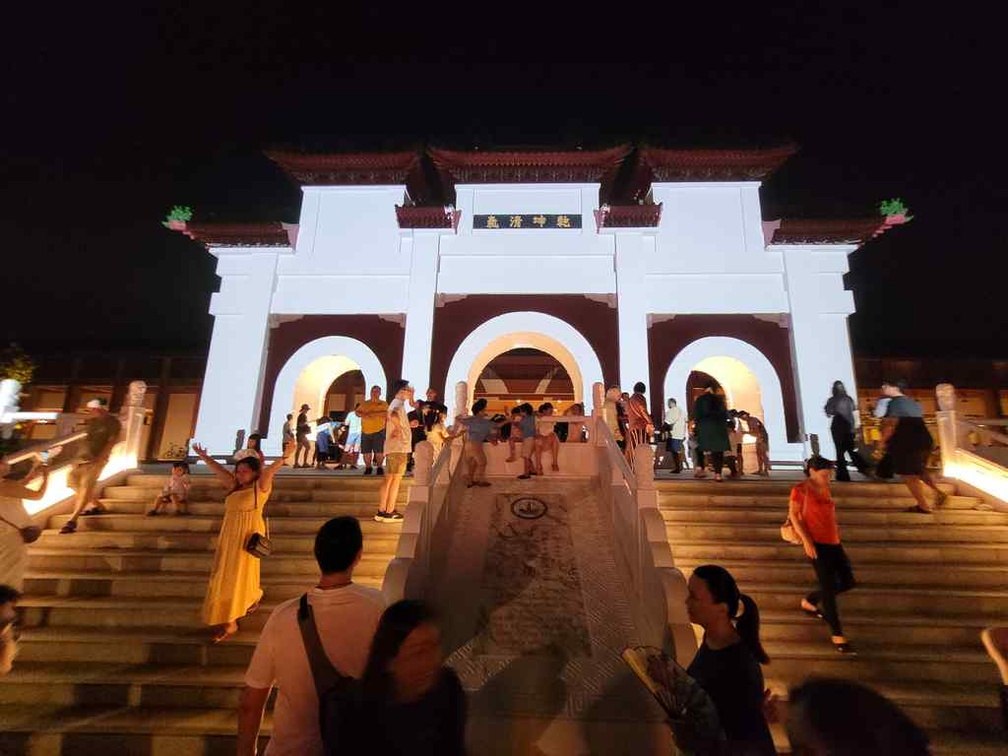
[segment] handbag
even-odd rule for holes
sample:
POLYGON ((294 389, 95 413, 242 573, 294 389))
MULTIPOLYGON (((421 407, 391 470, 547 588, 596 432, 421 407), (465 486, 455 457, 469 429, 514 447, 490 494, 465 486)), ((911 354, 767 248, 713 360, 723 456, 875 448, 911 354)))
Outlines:
POLYGON ((782 525, 780 527, 780 534, 783 541, 794 545, 803 545, 803 542, 796 530, 792 521, 789 513, 782 525))
MULTIPOLYGON (((272 552, 272 544, 267 534, 263 534, 256 532, 251 535, 245 545, 245 551, 257 558, 261 559, 270 556, 272 552)), ((258 481, 254 481, 253 485, 255 506, 258 510, 258 503, 257 499, 258 489, 258 481)))
POLYGON ((0 517, 0 520, 18 531, 23 541, 26 545, 31 544, 38 540, 43 532, 42 528, 36 525, 31 525, 23 527, 18 527, 4 517, 0 517))

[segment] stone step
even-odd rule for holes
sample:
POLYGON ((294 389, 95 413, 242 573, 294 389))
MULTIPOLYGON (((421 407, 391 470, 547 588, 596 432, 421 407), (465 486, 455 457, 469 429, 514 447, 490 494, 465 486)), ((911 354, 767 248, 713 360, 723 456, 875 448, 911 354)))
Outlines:
MULTIPOLYGON (((158 597, 175 597, 202 598, 206 592, 207 574, 191 572, 124 572, 88 570, 75 572, 60 571, 56 572, 30 571, 25 576, 25 592, 30 596, 151 598, 158 597)), ((279 601, 299 595, 311 584, 312 576, 304 574, 286 574, 264 571, 262 586, 267 599, 279 601)), ((362 560, 354 574, 355 583, 380 588, 389 559, 374 559, 362 560)))
MULTIPOLYGON (((727 480, 721 483, 713 482, 710 478, 699 480, 688 478, 669 479, 664 477, 656 479, 655 486, 661 495, 672 494, 689 494, 731 496, 773 496, 782 495, 786 498, 793 486, 802 479, 797 478, 790 480, 761 479, 750 476, 737 480, 727 480)), ((900 481, 884 482, 857 481, 848 483, 836 482, 831 483, 831 491, 835 499, 848 496, 863 497, 901 497, 908 494, 908 488, 900 481)), ((954 484, 940 480, 938 485, 941 490, 950 494, 955 493, 954 484)))
MULTIPOLYGON (((378 488, 384 476, 371 475, 367 476, 363 475, 363 467, 357 471, 332 471, 324 473, 299 472, 295 474, 286 474, 282 472, 274 477, 273 490, 333 490, 363 488, 378 488)), ((128 475, 124 485, 129 487, 150 488, 159 488, 164 486, 169 478, 169 474, 160 475, 139 473, 128 475)), ((189 475, 193 487, 202 486, 215 488, 219 492, 224 488, 214 475, 196 472, 189 475)), ((403 488, 407 488, 413 483, 412 475, 403 478, 403 488)))
MULTIPOLYGON (((169 754, 173 756, 205 756, 209 754, 233 753, 237 716, 234 709, 198 708, 179 709, 103 706, 61 707, 57 705, 11 704, 0 706, 0 752, 7 756, 96 754, 169 754)), ((269 714, 263 720, 259 753, 264 751, 273 720, 269 714)))
MULTIPOLYGON (((911 615, 899 615, 892 617, 876 616, 847 612, 841 606, 841 615, 846 635, 858 643, 886 644, 891 647, 932 646, 980 650, 979 632, 990 622, 984 622, 983 618, 958 620, 941 617, 923 618, 911 615)), ((825 622, 810 618, 800 613, 797 608, 790 612, 778 610, 761 612, 761 636, 765 641, 798 642, 814 643, 828 639, 829 629, 825 622)))
MULTIPOLYGON (((933 569, 921 569, 920 565, 913 563, 860 561, 854 565, 854 572, 860 586, 891 585, 924 587, 929 586, 941 591, 971 586, 976 587, 1001 588, 1008 584, 1004 567, 1000 565, 968 565, 954 564, 933 569)), ((797 547, 790 559, 744 560, 721 560, 717 563, 730 571, 740 585, 745 586, 751 583, 770 580, 800 586, 811 586, 815 581, 813 570, 801 549, 797 547)), ((696 559, 689 559, 679 556, 675 564, 687 575, 704 561, 696 559)))
POLYGON ((775 641, 768 640, 763 644, 772 661, 766 670, 776 677, 795 683, 811 676, 833 676, 861 680, 870 684, 876 680, 963 682, 995 686, 998 680, 997 670, 982 650, 963 649, 920 645, 895 647, 863 641, 856 642, 858 654, 854 656, 842 656, 833 649, 827 636, 821 642, 775 641))
MULTIPOLYGON (((870 686, 897 704, 922 727, 927 730, 943 729, 953 731, 989 734, 1002 732, 1003 728, 996 686, 971 683, 872 680, 870 686)), ((766 675, 765 684, 783 699, 787 699, 787 690, 795 681, 775 677, 772 663, 764 668, 766 675)))
MULTIPOLYGON (((22 612, 22 628, 46 627, 51 628, 75 627, 80 628, 138 628, 168 630, 206 630, 199 617, 203 599, 166 598, 138 598, 26 596, 19 601, 19 608, 22 612)), ((253 615, 239 620, 242 629, 260 631, 276 603, 264 601, 253 615)))
MULTIPOLYGON (((105 571, 124 574, 170 572, 193 573, 205 578, 209 575, 213 559, 213 552, 205 549, 194 551, 163 549, 75 548, 71 546, 59 548, 32 547, 29 551, 28 572, 105 571)), ((262 562, 261 575, 290 574, 309 578, 318 572, 317 563, 308 548, 299 553, 276 552, 262 562)), ((394 555, 394 548, 388 540, 377 543, 366 537, 359 571, 368 569, 367 564, 386 566, 394 555)))
MULTIPOLYGON (((945 564, 995 565, 1008 563, 1008 545, 976 542, 967 544, 953 542, 924 540, 894 543, 877 540, 863 540, 850 543, 845 540, 844 546, 855 568, 862 562, 886 562, 915 564, 926 570, 940 569, 945 564)), ((740 560, 771 560, 803 558, 801 547, 783 541, 778 532, 756 541, 750 533, 744 533, 744 538, 720 540, 689 540, 682 538, 678 529, 668 529, 668 535, 674 557, 692 563, 719 563, 740 560)))
MULTIPOLYGON (((81 517, 78 522, 78 533, 89 532, 155 533, 180 534, 185 533, 218 534, 223 521, 223 513, 218 511, 215 516, 202 515, 193 513, 187 516, 147 516, 143 514, 108 514, 97 516, 81 517)), ((324 516, 279 515, 270 510, 267 520, 271 536, 290 535, 314 536, 330 517, 324 516)), ((367 516, 358 516, 363 533, 367 536, 386 537, 392 528, 402 529, 400 525, 373 520, 374 511, 369 511, 367 516)), ((55 530, 69 520, 69 514, 51 518, 50 525, 55 530)))
MULTIPOLYGON (((379 495, 379 485, 373 486, 333 490, 323 489, 316 490, 302 489, 276 490, 271 493, 269 502, 290 502, 327 501, 343 503, 376 503, 379 495)), ((112 502, 119 501, 142 501, 149 504, 162 492, 163 486, 152 487, 110 486, 103 490, 103 498, 112 502)), ((194 486, 190 489, 189 496, 190 501, 223 503, 226 493, 222 488, 198 487, 194 486)), ((405 502, 408 498, 408 492, 403 485, 399 491, 397 502, 405 502)))
MULTIPOLYGON (((959 588, 955 591, 937 591, 928 587, 880 586, 861 586, 841 596, 839 602, 842 612, 849 609, 861 612, 874 612, 878 617, 908 614, 914 614, 920 617, 986 617, 995 622, 1008 614, 1008 590, 959 588)), ((784 584, 748 582, 743 590, 754 599, 761 610, 778 610, 793 611, 796 604, 811 586, 811 582, 802 587, 784 584)))
MULTIPOLYGON (((54 529, 45 531, 36 543, 39 548, 54 550, 62 549, 76 551, 96 549, 117 549, 171 551, 215 551, 218 540, 217 533, 182 532, 175 530, 165 532, 149 531, 102 530, 100 524, 83 526, 76 534, 63 535, 54 529)), ((275 534, 271 532, 270 537, 275 554, 312 554, 314 533, 296 534, 275 534)), ((365 550, 373 552, 381 550, 392 554, 395 550, 402 523, 373 523, 383 529, 373 533, 369 532, 365 538, 365 550)))
MULTIPOLYGON (((266 516, 270 518, 288 516, 312 516, 324 519, 345 515, 370 519, 377 509, 374 499, 358 501, 276 501, 271 499, 265 509, 266 516)), ((152 497, 133 500, 121 499, 101 499, 101 503, 111 514, 144 514, 152 509, 152 497)), ((209 501, 199 501, 191 500, 188 504, 188 512, 192 515, 221 517, 224 510, 221 500, 209 501)), ((407 503, 401 496, 397 508, 404 512, 407 503)), ((174 518, 173 508, 169 504, 167 518, 174 518)))
MULTIPOLYGON (((663 509, 696 509, 710 507, 732 507, 746 511, 752 508, 773 507, 786 509, 789 498, 787 493, 777 496, 769 496, 685 494, 670 494, 666 492, 659 492, 659 506, 663 509)), ((866 509, 883 511, 904 509, 914 504, 914 499, 906 491, 904 496, 895 495, 859 497, 849 496, 833 496, 839 511, 866 509)), ((942 511, 955 510, 965 510, 992 511, 991 507, 978 498, 967 496, 949 495, 942 511)))
MULTIPOLYGON (((1008 513, 998 513, 967 509, 942 509, 929 516, 890 509, 873 509, 837 510, 837 519, 842 529, 853 526, 906 526, 989 525, 1008 526, 1008 513)), ((787 502, 779 502, 774 506, 762 505, 745 508, 714 505, 707 507, 670 507, 663 505, 660 509, 663 519, 670 524, 731 524, 743 526, 754 524, 775 524, 779 526, 787 514, 787 502)))
MULTIPOLYGON (((883 541, 889 543, 891 547, 900 548, 905 544, 921 541, 946 542, 961 545, 971 544, 1000 545, 1008 554, 1008 526, 983 524, 963 525, 936 525, 932 516, 916 515, 917 519, 904 522, 873 525, 848 524, 843 527, 841 534, 845 546, 860 542, 883 541)), ((780 541, 779 524, 747 523, 734 524, 674 522, 667 525, 670 540, 680 541, 753 540, 780 541)))

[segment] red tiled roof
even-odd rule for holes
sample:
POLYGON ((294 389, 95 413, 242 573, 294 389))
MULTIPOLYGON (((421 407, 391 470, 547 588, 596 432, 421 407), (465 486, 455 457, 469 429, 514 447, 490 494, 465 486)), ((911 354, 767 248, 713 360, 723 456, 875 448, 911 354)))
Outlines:
POLYGON ((442 206, 395 206, 396 214, 399 228, 426 229, 454 228, 457 226, 459 211, 451 211, 442 206))
POLYGON ((660 221, 662 208, 662 203, 656 204, 610 205, 596 212, 596 220, 598 228, 638 228, 657 227, 660 221))
POLYGON ((302 184, 319 185, 386 185, 405 184, 407 176, 420 160, 419 152, 413 151, 378 153, 310 154, 279 151, 272 151, 265 154, 290 176, 302 184))
POLYGON ((621 145, 604 150, 584 151, 459 151, 429 147, 428 152, 439 171, 447 173, 455 183, 551 183, 596 182, 608 171, 619 165, 631 151, 631 145, 621 145))
POLYGON ((889 221, 883 217, 849 219, 782 219, 778 228, 774 232, 770 244, 862 244, 897 224, 889 221))
POLYGON ((259 223, 207 223, 187 224, 182 233, 208 247, 282 246, 286 247, 291 245, 287 229, 280 222, 263 222, 259 223))
POLYGON ((774 148, 720 150, 714 149, 668 149, 646 146, 640 148, 641 160, 651 169, 655 180, 662 182, 695 181, 741 181, 762 180, 778 168, 797 151, 797 145, 789 144, 774 148))

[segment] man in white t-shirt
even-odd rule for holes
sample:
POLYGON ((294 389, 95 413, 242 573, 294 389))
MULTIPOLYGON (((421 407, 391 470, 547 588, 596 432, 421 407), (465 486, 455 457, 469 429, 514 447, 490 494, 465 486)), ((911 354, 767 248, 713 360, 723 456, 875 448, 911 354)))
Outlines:
POLYGON ((407 405, 412 405, 414 400, 414 390, 407 380, 398 380, 394 387, 394 398, 388 407, 385 428, 384 450, 386 457, 385 469, 386 475, 380 490, 379 507, 374 519, 379 522, 392 523, 401 521, 404 517, 395 510, 400 486, 412 448, 412 433, 409 422, 407 405))
MULTIPOLYGON (((319 724, 318 700, 312 674, 297 619, 299 597, 279 604, 265 625, 248 668, 239 706, 237 756, 254 756, 265 704, 273 685, 278 689, 273 715, 273 731, 265 756, 321 756, 323 752, 319 724)), ((362 531, 356 518, 344 516, 332 519, 322 526, 315 538, 314 553, 322 574, 319 584, 306 593, 326 656, 340 672, 358 678, 362 675, 376 627, 386 605, 380 591, 353 584, 352 574, 362 555, 362 531)))
POLYGON ((678 407, 675 398, 668 398, 668 407, 664 416, 664 422, 668 428, 668 437, 666 447, 667 451, 673 456, 673 467, 672 472, 676 474, 681 473, 682 469, 684 446, 686 435, 686 416, 682 409, 678 407))

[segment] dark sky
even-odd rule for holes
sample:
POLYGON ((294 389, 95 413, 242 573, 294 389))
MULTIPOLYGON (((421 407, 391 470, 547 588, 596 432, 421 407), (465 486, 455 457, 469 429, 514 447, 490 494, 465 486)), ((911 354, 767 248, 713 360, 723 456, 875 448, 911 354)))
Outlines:
POLYGON ((1006 141, 1003 21, 950 3, 933 13, 921 3, 805 3, 740 12, 721 4, 695 4, 711 11, 683 11, 683 3, 580 5, 553 11, 548 5, 414 3, 412 11, 375 3, 374 10, 349 10, 344 2, 303 10, 298 5, 132 4, 121 10, 5 9, 0 152, 5 284, 0 341, 18 340, 31 350, 70 346, 205 350, 210 335, 209 296, 217 287, 213 260, 198 246, 158 225, 171 204, 190 204, 202 220, 297 220, 299 191, 261 153, 267 147, 366 149, 426 143, 466 146, 553 144, 595 146, 630 140, 673 146, 766 146, 794 139, 803 148, 763 189, 764 217, 873 215, 879 200, 899 195, 917 218, 853 254, 849 279, 859 310, 850 322, 856 351, 860 354, 1005 357, 1006 141))

